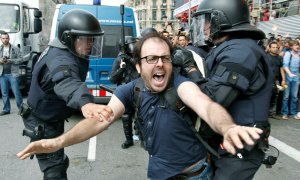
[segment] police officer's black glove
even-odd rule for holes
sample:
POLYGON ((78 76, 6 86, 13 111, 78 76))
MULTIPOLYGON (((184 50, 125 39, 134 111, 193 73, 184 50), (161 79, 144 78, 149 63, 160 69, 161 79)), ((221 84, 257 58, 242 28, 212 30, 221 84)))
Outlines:
POLYGON ((188 73, 188 77, 194 82, 199 85, 203 84, 203 83, 207 82, 207 79, 203 77, 202 73, 200 71, 196 70, 188 73))
POLYGON ((122 54, 120 55, 119 55, 123 61, 127 63, 130 63, 135 64, 133 62, 133 58, 126 54, 122 54))
POLYGON ((195 68, 193 56, 192 52, 191 52, 188 50, 181 48, 180 49, 179 47, 175 49, 173 55, 173 60, 172 62, 174 66, 181 67, 181 72, 185 77, 193 67, 194 68, 195 68))

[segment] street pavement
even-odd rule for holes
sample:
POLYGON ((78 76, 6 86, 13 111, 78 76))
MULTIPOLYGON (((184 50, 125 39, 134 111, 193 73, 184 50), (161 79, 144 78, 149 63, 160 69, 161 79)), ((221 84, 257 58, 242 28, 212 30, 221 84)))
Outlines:
MULTIPOLYGON (((68 174, 69 180, 127 180, 141 180, 146 179, 148 158, 147 152, 140 147, 140 142, 136 140, 134 146, 125 150, 121 148, 121 143, 125 140, 122 128, 122 122, 119 120, 101 134, 97 136, 94 145, 88 141, 66 148, 65 150, 70 159, 70 166, 68 170, 68 174), (87 161, 88 157, 92 157, 93 161, 87 161), (95 154, 93 154, 93 147, 95 147, 95 154)), ((16 153, 23 149, 29 142, 28 138, 22 136, 23 123, 21 117, 17 115, 17 110, 14 99, 11 99, 12 111, 10 115, 0 116, 0 180, 38 180, 43 178, 35 159, 20 160, 16 157, 16 153)), ((271 169, 262 166, 254 177, 255 180, 263 180, 268 179, 277 180, 281 180, 285 179, 294 180, 300 179, 300 145, 299 141, 300 133, 300 121, 291 119, 286 121, 270 119, 272 126, 272 131, 271 133, 273 145, 280 147, 282 150, 276 164, 271 169)), ((64 129, 68 130, 81 120, 82 116, 78 113, 70 118, 66 124, 64 129)), ((1 98, 0 109, 3 107, 1 98)), ((272 152, 274 156, 277 153, 272 152)))

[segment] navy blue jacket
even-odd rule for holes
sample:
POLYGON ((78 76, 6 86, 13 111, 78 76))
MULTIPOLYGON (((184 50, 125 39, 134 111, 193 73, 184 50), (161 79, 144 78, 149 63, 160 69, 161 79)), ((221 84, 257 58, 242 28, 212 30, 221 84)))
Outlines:
POLYGON ((49 46, 43 53, 38 61, 35 65, 33 72, 32 80, 28 97, 28 103, 33 109, 33 113, 42 120, 48 121, 52 121, 56 119, 64 119, 71 116, 72 109, 80 109, 85 104, 93 102, 93 96, 89 92, 85 82, 86 77, 89 65, 87 60, 79 58, 71 53, 67 50, 49 46))
POLYGON ((259 122, 267 122, 269 105, 274 77, 267 54, 258 46, 254 40, 245 38, 246 39, 234 39, 228 40, 213 48, 211 52, 207 56, 205 60, 207 66, 208 76, 208 82, 202 85, 201 89, 214 100, 225 106, 237 124, 251 126, 259 122))

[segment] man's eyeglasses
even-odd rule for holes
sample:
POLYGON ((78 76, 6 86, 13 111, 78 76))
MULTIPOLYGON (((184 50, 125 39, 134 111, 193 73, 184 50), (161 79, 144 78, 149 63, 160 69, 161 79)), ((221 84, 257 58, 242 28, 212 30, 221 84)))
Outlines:
POLYGON ((172 59, 170 55, 157 56, 155 55, 150 55, 140 58, 140 60, 145 59, 148 64, 156 64, 161 57, 162 62, 165 63, 171 63, 172 61, 172 59))

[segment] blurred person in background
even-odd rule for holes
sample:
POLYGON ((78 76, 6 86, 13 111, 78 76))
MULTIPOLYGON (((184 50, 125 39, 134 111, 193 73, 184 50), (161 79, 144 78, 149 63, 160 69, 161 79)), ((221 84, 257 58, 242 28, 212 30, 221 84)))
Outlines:
POLYGON ((2 44, 0 48, 0 82, 3 104, 3 109, 0 115, 1 116, 8 114, 10 114, 11 108, 9 93, 9 92, 11 88, 14 95, 18 109, 20 109, 23 101, 22 95, 19 86, 19 65, 23 60, 22 55, 19 48, 14 46, 9 42, 10 38, 8 33, 2 33, 1 36, 1 40, 2 44))
POLYGON ((300 118, 300 113, 296 113, 298 112, 297 107, 298 98, 299 82, 299 69, 300 65, 299 50, 299 42, 295 40, 291 40, 288 42, 290 50, 285 52, 283 59, 283 66, 285 73, 286 79, 286 83, 287 87, 284 91, 282 106, 282 119, 284 120, 288 120, 288 115, 291 115, 293 119, 299 120, 300 118))

